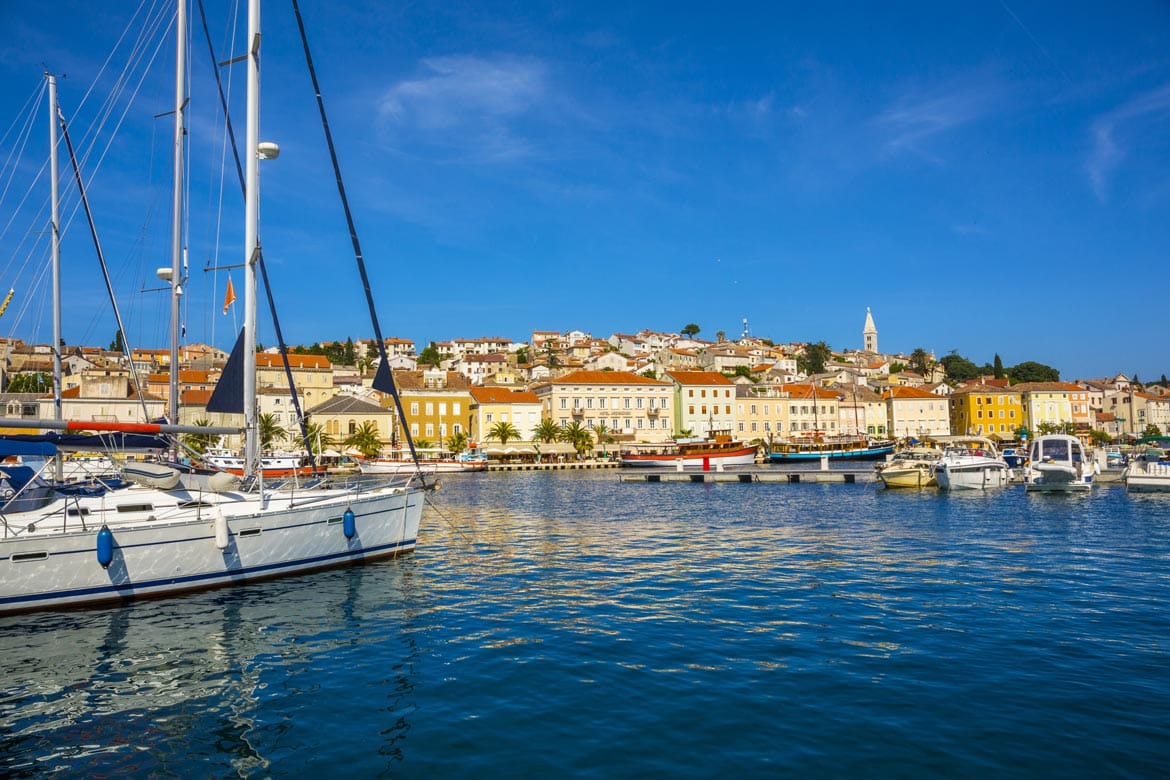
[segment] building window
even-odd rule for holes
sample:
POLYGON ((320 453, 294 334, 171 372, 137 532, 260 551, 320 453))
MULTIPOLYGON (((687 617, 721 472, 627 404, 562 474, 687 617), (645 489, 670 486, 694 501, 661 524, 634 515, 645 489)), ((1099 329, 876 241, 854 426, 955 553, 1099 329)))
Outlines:
POLYGON ((434 404, 431 402, 427 402, 425 405, 425 414, 428 416, 432 416, 434 413, 434 404))
POLYGON ((412 402, 410 405, 410 414, 413 416, 417 416, 419 413, 419 406, 418 402, 412 402))
POLYGON ((419 423, 415 422, 411 424, 411 436, 417 438, 419 435, 419 423))
POLYGON ((426 437, 434 437, 434 424, 428 422, 425 427, 426 431, 426 437))

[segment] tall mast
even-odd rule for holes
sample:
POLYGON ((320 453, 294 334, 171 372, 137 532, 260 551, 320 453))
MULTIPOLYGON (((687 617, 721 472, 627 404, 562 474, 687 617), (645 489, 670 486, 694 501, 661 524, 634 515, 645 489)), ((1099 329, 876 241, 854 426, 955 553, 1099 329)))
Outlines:
POLYGON ((244 456, 245 474, 257 473, 259 462, 259 440, 256 416, 256 265, 258 245, 259 181, 259 66, 260 44, 260 13, 259 0, 249 0, 247 44, 248 48, 246 135, 245 150, 246 169, 245 182, 245 276, 244 299, 244 407, 245 439, 244 456))
POLYGON ((183 158, 185 130, 184 124, 186 68, 186 43, 187 33, 186 0, 178 0, 176 18, 176 65, 173 192, 170 326, 170 367, 168 416, 170 425, 178 425, 179 399, 179 339, 180 299, 182 292, 181 260, 183 239, 182 232, 184 182, 184 163, 183 158))
MULTIPOLYGON (((58 149, 57 123, 58 105, 55 75, 47 74, 49 99, 49 124, 51 199, 51 234, 52 300, 53 315, 52 330, 52 354, 54 420, 61 421, 63 416, 61 386, 62 374, 61 346, 62 342, 61 321, 60 238, 59 222, 58 149)), ((55 460, 55 477, 59 483, 63 478, 63 464, 59 455, 55 460)))

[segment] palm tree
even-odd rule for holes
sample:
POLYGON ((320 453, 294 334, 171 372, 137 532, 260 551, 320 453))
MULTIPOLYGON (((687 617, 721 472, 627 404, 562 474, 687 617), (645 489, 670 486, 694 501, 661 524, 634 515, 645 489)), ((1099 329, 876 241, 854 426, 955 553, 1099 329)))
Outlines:
POLYGON ((314 454, 319 455, 325 450, 333 447, 335 443, 332 437, 327 433, 321 424, 313 422, 307 422, 306 429, 310 447, 314 454))
POLYGON ((572 444, 575 449, 580 455, 593 448, 593 438, 591 432, 579 422, 574 421, 561 430, 561 441, 572 444))
POLYGON ((283 441, 288 438, 288 432, 277 423, 273 414, 269 413, 267 414, 261 414, 258 419, 259 427, 259 433, 262 449, 269 449, 274 441, 283 441))
POLYGON ((552 419, 546 418, 541 420, 540 424, 533 430, 533 440, 545 443, 549 443, 557 441, 560 437, 561 429, 552 419))
POLYGON ((614 440, 609 435, 609 429, 604 422, 600 422, 592 428, 598 442, 602 445, 603 456, 607 455, 606 451, 605 444, 614 440))
POLYGON ((447 448, 453 453, 457 454, 466 449, 468 440, 467 436, 461 431, 453 433, 447 440, 446 443, 447 448))
MULTIPOLYGON (((214 442, 215 437, 210 434, 193 433, 183 435, 182 441, 185 446, 191 450, 199 454, 203 454, 214 442)), ((199 419, 194 422, 194 426, 203 427, 210 427, 210 421, 206 419, 199 419)))
POLYGON ((348 447, 357 448, 365 458, 374 457, 381 452, 381 440, 375 423, 371 421, 366 421, 353 433, 345 439, 344 444, 348 447))
POLYGON ((507 441, 511 439, 520 439, 520 433, 510 422, 502 421, 496 423, 488 432, 487 438, 500 441, 501 445, 506 445, 507 441))

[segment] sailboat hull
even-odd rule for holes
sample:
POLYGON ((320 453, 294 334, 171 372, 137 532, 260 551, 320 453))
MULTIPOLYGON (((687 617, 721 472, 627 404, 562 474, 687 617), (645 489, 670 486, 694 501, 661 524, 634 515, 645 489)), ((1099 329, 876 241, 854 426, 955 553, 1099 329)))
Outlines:
POLYGON ((0 614, 89 605, 171 595, 355 564, 394 556, 414 549, 424 501, 421 489, 400 487, 363 493, 342 490, 289 492, 261 497, 248 494, 213 495, 131 488, 109 497, 70 502, 69 528, 61 529, 66 507, 61 501, 18 519, 10 515, 0 543, 0 614), (98 533, 103 526, 113 533, 113 550, 107 567, 99 561, 98 533), (227 521, 228 532, 222 549, 217 545, 216 520, 221 514, 227 521), (345 511, 354 512, 353 536, 346 538, 345 511))

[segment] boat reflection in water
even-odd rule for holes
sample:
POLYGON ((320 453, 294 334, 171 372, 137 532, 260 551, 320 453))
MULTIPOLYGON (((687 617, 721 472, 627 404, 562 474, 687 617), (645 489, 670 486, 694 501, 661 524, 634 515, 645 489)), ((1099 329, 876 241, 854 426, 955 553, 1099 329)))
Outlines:
MULTIPOLYGON (((102 610, 62 612, 0 619, 0 721, 6 723, 0 775, 61 773, 66 776, 185 776, 196 762, 207 776, 266 776, 300 744, 319 743, 377 745, 389 765, 402 760, 400 744, 408 730, 413 661, 418 652, 409 624, 410 613, 398 606, 412 598, 411 559, 279 580, 264 584, 102 610), (295 721, 271 716, 272 710, 313 712, 318 695, 348 701, 349 715, 335 720, 308 715, 295 721), (341 694, 356 678, 364 681, 360 698, 341 694)), ((342 758, 327 752, 296 758, 309 776, 324 775, 342 758)))

